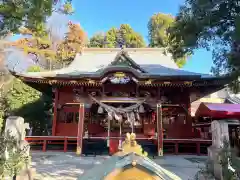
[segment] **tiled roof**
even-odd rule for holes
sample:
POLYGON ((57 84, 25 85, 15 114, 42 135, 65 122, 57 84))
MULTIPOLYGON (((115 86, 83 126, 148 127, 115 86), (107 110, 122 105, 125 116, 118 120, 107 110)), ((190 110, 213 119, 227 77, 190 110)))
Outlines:
POLYGON ((229 118, 235 118, 237 119, 240 115, 240 104, 236 104, 220 103, 201 103, 195 114, 195 116, 200 117, 210 117, 218 119, 229 118))
MULTIPOLYGON (((86 48, 82 54, 77 54, 74 60, 68 67, 48 72, 38 72, 26 73, 16 72, 22 76, 35 77, 57 77, 72 76, 91 75, 96 74, 100 72, 99 70, 103 69, 110 66, 111 62, 113 62, 116 57, 122 50, 118 48, 86 48)), ((146 71, 145 75, 170 76, 199 76, 206 77, 210 75, 207 75, 180 70, 172 59, 170 55, 164 55, 163 49, 159 48, 126 48, 124 50, 133 61, 146 71)))
POLYGON ((161 179, 170 180, 180 180, 180 177, 179 177, 173 173, 165 169, 151 160, 149 158, 140 156, 134 153, 130 153, 126 155, 118 157, 119 156, 113 156, 108 159, 104 161, 104 166, 98 165, 93 167, 93 168, 86 172, 77 179, 80 180, 97 180, 102 179, 112 172, 117 169, 125 168, 132 164, 132 161, 136 161, 139 166, 145 168, 150 174, 151 172, 153 176, 158 177, 161 179))
MULTIPOLYGON (((79 72, 95 72, 100 69, 104 68, 111 64, 114 60, 117 55, 121 50, 122 49, 116 48, 108 48, 104 49, 94 48, 85 49, 82 55, 78 54, 73 62, 65 69, 60 70, 60 72, 78 71, 79 72)), ((163 50, 158 48, 153 49, 151 48, 137 48, 139 49, 134 48, 130 48, 128 49, 124 49, 124 50, 135 63, 141 66, 142 65, 152 64, 153 65, 161 65, 168 68, 178 69, 177 65, 175 63, 171 58, 172 57, 163 55, 163 50)))
POLYGON ((207 74, 203 74, 192 72, 187 71, 179 69, 176 69, 165 67, 161 65, 145 64, 147 65, 141 65, 142 68, 146 70, 149 74, 153 75, 170 76, 186 76, 199 75, 203 77, 212 77, 212 76, 207 74))

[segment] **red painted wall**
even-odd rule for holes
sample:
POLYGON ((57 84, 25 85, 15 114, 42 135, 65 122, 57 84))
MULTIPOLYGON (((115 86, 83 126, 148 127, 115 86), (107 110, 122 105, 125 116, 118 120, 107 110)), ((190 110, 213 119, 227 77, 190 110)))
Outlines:
POLYGON ((75 136, 76 138, 77 134, 78 126, 76 123, 57 123, 56 134, 58 136, 75 136))
POLYGON ((73 92, 73 88, 71 87, 64 87, 60 89, 59 90, 59 104, 72 103, 74 102, 75 98, 75 94, 73 92))
MULTIPOLYGON (((184 122, 180 120, 176 120, 174 123, 167 125, 168 127, 168 131, 167 138, 171 138, 175 139, 182 138, 195 138, 196 136, 192 129, 192 124, 191 119, 187 119, 189 120, 184 124, 184 122)), ((172 103, 178 104, 182 104, 187 110, 190 106, 189 95, 188 91, 184 90, 185 91, 178 89, 171 89, 172 99, 172 103), (178 95, 176 95, 176 91, 177 92, 181 93, 178 95), (174 96, 173 96, 172 92, 175 92, 174 96)), ((59 99, 58 103, 62 105, 67 103, 71 103, 75 102, 76 98, 76 96, 73 90, 76 87, 64 87, 59 89, 59 99)), ((77 125, 73 124, 57 123, 56 131, 56 135, 63 136, 76 136, 77 134, 77 125)), ((82 99, 83 102, 87 100, 89 101, 88 97, 82 99)), ((78 107, 77 109, 75 105, 74 111, 78 112, 78 107)), ((106 89, 110 91, 112 89, 107 89, 111 87, 108 87, 106 85, 106 89)))

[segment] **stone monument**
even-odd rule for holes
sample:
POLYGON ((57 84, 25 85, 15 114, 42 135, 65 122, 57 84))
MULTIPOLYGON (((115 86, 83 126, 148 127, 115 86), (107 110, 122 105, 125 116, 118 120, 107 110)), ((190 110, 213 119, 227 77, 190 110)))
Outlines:
MULTIPOLYGON (((9 133, 9 135, 13 136, 17 141, 18 142, 18 146, 19 148, 24 150, 25 155, 29 157, 30 151, 30 147, 28 143, 25 139, 26 133, 26 129, 30 129, 28 123, 24 123, 24 119, 22 117, 16 116, 11 116, 6 119, 5 129, 4 132, 5 134, 9 133)), ((30 180, 32 179, 30 170, 29 166, 30 165, 26 163, 26 164, 22 171, 20 172, 20 176, 17 177, 17 179, 25 180, 30 180)))
POLYGON ((24 119, 21 117, 13 116, 11 116, 6 119, 5 128, 5 135, 8 131, 9 132, 11 136, 15 137, 17 141, 18 141, 22 140, 23 132, 22 133, 24 126, 24 119))
POLYGON ((224 120, 215 120, 211 122, 212 140, 212 144, 208 149, 208 155, 209 159, 213 164, 213 169, 215 177, 219 179, 223 180, 222 173, 222 167, 220 163, 219 153, 223 147, 225 139, 227 141, 229 141, 228 122, 224 120))

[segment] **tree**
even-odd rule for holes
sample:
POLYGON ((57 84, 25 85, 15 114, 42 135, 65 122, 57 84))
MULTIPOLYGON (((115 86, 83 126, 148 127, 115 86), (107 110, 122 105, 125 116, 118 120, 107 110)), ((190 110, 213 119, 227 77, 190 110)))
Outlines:
POLYGON ((10 79, 10 75, 5 65, 5 62, 4 61, 6 56, 5 55, 5 49, 9 47, 8 42, 9 42, 9 38, 13 37, 12 36, 12 34, 10 33, 4 37, 0 37, 0 76, 1 80, 0 78, 1 83, 0 88, 1 89, 3 84, 10 79))
POLYGON ((10 36, 11 36, 10 34, 7 36, 5 37, 0 38, 0 134, 2 129, 2 128, 4 124, 4 120, 7 106, 6 108, 6 106, 5 95, 9 88, 9 86, 12 80, 12 77, 5 66, 5 62, 4 61, 5 57, 5 53, 4 51, 7 46, 8 42, 7 40, 8 36, 10 36))
POLYGON ((117 37, 118 29, 113 27, 114 28, 109 29, 106 33, 106 35, 105 39, 107 43, 106 42, 106 47, 111 48, 117 47, 118 44, 117 39, 118 41, 117 37))
POLYGON ((3 103, 5 103, 3 98, 1 98, 0 103, 0 134, 2 131, 2 127, 3 129, 4 124, 5 120, 4 122, 5 112, 5 104, 3 103))
POLYGON ((6 92, 2 91, 1 90, 0 105, 0 135, 4 127, 5 123, 5 120, 7 113, 8 108, 9 110, 8 105, 6 99, 6 92))
POLYGON ((130 25, 126 24, 121 24, 119 28, 118 29, 113 27, 114 28, 109 29, 104 35, 104 33, 100 33, 96 34, 91 38, 90 39, 89 47, 98 47, 102 48, 107 47, 111 48, 115 47, 119 47, 123 46, 129 48, 136 48, 145 47, 145 43, 143 37, 138 33, 133 30, 130 25))
POLYGON ((105 42, 106 44, 105 39, 105 35, 102 33, 98 33, 94 35, 90 38, 90 40, 88 46, 91 47, 96 47, 101 48, 105 47, 105 42))
MULTIPOLYGON (((150 47, 158 47, 165 48, 167 52, 172 54, 172 50, 174 46, 175 48, 177 42, 173 39, 170 39, 170 32, 168 31, 170 27, 172 27, 175 21, 174 17, 170 15, 166 14, 159 13, 155 14, 150 18, 150 19, 148 23, 149 44, 150 47)), ((179 67, 183 67, 185 64, 187 59, 187 55, 185 53, 183 56, 176 58, 175 57, 175 61, 179 67)))
POLYGON ((11 45, 19 49, 24 51, 32 60, 34 62, 38 64, 47 69, 52 69, 52 64, 54 59, 55 60, 56 53, 52 48, 52 43, 50 40, 47 36, 47 33, 46 35, 41 37, 37 36, 35 36, 35 33, 27 29, 24 29, 24 32, 22 29, 21 33, 25 35, 28 34, 29 37, 27 38, 22 38, 10 44, 13 44, 11 45))
POLYGON ((79 24, 74 24, 69 21, 68 27, 68 31, 65 36, 62 40, 58 38, 54 39, 52 33, 46 29, 45 32, 40 35, 38 32, 34 32, 26 28, 21 28, 21 34, 30 36, 27 38, 22 38, 12 43, 12 45, 18 48, 23 50, 29 55, 31 55, 31 59, 41 66, 46 69, 52 69, 61 67, 62 64, 69 64, 75 57, 76 53, 80 52, 85 44, 86 35, 82 28, 81 28, 79 24))
POLYGON ((128 48, 137 48, 144 47, 145 45, 145 43, 143 37, 138 33, 133 30, 129 24, 121 24, 120 27, 117 32, 117 43, 118 45, 122 45, 128 48))
MULTIPOLYGON (((34 134, 37 135, 47 135, 47 128, 50 126, 52 118, 52 102, 51 93, 47 94, 43 94, 27 85, 20 80, 16 78, 14 78, 11 89, 5 94, 5 104, 4 102, 6 108, 5 113, 7 112, 7 114, 12 115, 24 117, 25 121, 29 123, 30 125, 34 130, 34 134)), ((36 72, 42 69, 36 66, 33 66, 28 69, 28 72, 36 72)))
POLYGON ((28 68, 28 72, 38 72, 42 71, 42 68, 40 66, 34 65, 35 66, 31 66, 28 68))
MULTIPOLYGON (((10 90, 6 95, 6 100, 9 108, 8 111, 10 114, 15 115, 21 115, 18 113, 16 114, 16 112, 20 110, 23 106, 25 106, 29 104, 33 104, 35 102, 40 98, 41 94, 40 92, 32 88, 25 84, 20 80, 16 78, 15 78, 11 89, 10 90)), ((32 111, 36 111, 33 109, 37 107, 36 106, 34 107, 33 107, 23 114, 21 116, 28 119, 32 117, 28 117, 30 112, 30 116, 32 113, 32 111)), ((37 109, 38 109, 39 112, 39 106, 37 109)), ((34 118, 36 118, 35 116, 34 118)))
POLYGON ((169 35, 167 32, 168 28, 172 26, 175 18, 170 15, 159 13, 156 14, 154 14, 150 19, 148 23, 149 42, 149 46, 152 47, 163 47, 165 48, 169 46, 169 35))
POLYGON ((87 37, 86 34, 81 27, 80 24, 75 24, 71 22, 69 22, 68 25, 68 31, 65 36, 64 40, 61 42, 60 43, 57 48, 57 52, 56 56, 57 60, 64 63, 64 64, 68 64, 72 61, 73 61, 77 53, 81 52, 83 47, 85 46, 87 37))
POLYGON ((221 1, 220 0, 214 1, 209 1, 187 0, 185 5, 181 6, 180 11, 177 16, 174 25, 170 29, 171 39, 179 43, 177 43, 172 50, 173 54, 175 58, 182 57, 187 53, 191 53, 192 54, 195 49, 200 48, 213 49, 213 56, 214 66, 212 70, 216 75, 225 74, 229 74, 233 76, 234 80, 232 85, 233 85, 235 91, 239 90, 239 82, 238 80, 240 72, 240 63, 239 59, 240 55, 239 51, 240 37, 240 25, 239 21, 240 5, 237 0, 221 1))
POLYGON ((15 33, 19 33, 19 28, 23 26, 36 32, 41 31, 42 31, 47 18, 51 16, 52 13, 57 11, 65 14, 69 14, 73 13, 73 9, 71 5, 71 0, 67 0, 62 4, 60 0, 46 0, 42 1, 32 0, 2 0, 0 6, 0 21, 1 21, 0 25, 1 33, 0 31, 0 36, 6 35, 10 32, 15 33))
POLYGON ((25 166, 29 164, 30 160, 30 158, 27 152, 28 148, 27 144, 22 147, 20 145, 18 141, 15 137, 11 136, 9 132, 5 133, 0 135, 0 178, 3 179, 7 179, 8 177, 12 177, 20 172, 25 166))

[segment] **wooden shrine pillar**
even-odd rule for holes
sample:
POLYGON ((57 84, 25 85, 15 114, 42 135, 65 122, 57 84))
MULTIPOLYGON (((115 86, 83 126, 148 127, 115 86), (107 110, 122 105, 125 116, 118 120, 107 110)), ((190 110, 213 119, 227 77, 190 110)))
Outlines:
POLYGON ((162 106, 161 104, 157 104, 156 115, 157 113, 157 140, 158 152, 158 156, 163 156, 163 129, 162 114, 162 106))
POLYGON ((188 91, 186 99, 188 100, 186 102, 188 115, 191 116, 191 110, 192 112, 191 107, 191 96, 190 98, 191 93, 188 91))
POLYGON ((78 127, 77 142, 77 155, 81 155, 82 151, 82 145, 84 126, 84 118, 85 114, 84 103, 80 103, 79 108, 79 116, 78 127))
POLYGON ((55 93, 54 104, 54 112, 52 124, 52 136, 55 136, 56 135, 56 131, 57 121, 58 116, 57 112, 58 114, 57 110, 58 106, 59 92, 57 88, 55 88, 54 95, 55 93))

